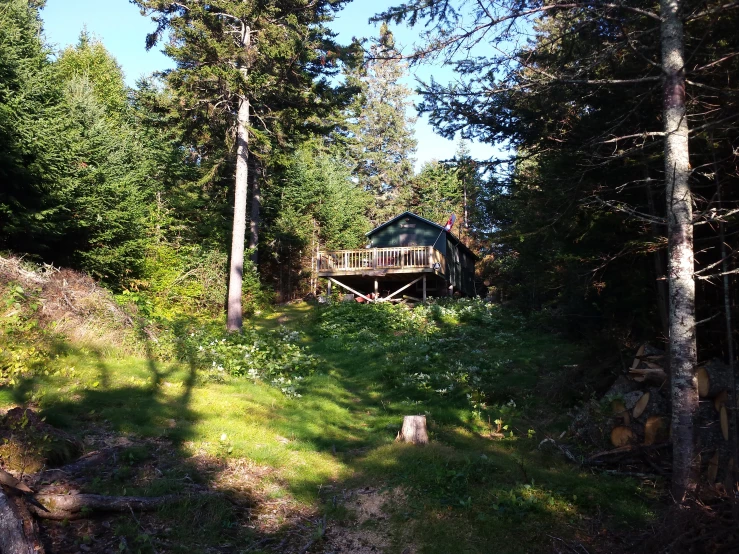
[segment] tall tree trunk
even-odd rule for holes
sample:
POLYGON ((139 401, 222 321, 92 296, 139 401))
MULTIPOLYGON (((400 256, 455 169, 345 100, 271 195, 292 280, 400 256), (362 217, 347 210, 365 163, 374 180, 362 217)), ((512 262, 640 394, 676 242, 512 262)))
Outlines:
POLYGON ((698 394, 694 371, 697 359, 695 329, 695 292, 693 246, 692 201, 689 183, 690 170, 689 159, 688 126, 686 111, 684 46, 682 17, 682 0, 660 0, 661 26, 661 48, 664 79, 663 115, 665 134, 665 172, 668 232, 668 270, 670 325, 669 347, 672 395, 672 424, 673 458, 672 492, 676 501, 683 502, 696 485, 694 469, 695 456, 694 420, 698 407, 698 394))
MULTIPOLYGON (((259 238, 260 216, 261 201, 260 178, 259 172, 255 168, 252 186, 252 196, 250 222, 250 231, 249 248, 253 250, 251 258, 255 265, 258 263, 258 248, 259 238)), ((261 174, 264 175, 264 170, 261 174)))
POLYGON ((468 217, 468 209, 467 186, 466 175, 463 184, 463 214, 464 220, 463 225, 465 232, 465 238, 468 238, 468 230, 469 226, 468 217))
POLYGON ((246 215, 248 176, 248 130, 250 110, 249 100, 245 96, 241 101, 238 112, 237 131, 237 159, 235 179, 235 195, 230 270, 228 294, 227 321, 227 330, 232 331, 240 331, 242 327, 242 288, 246 223, 246 215))
MULTIPOLYGON (((736 374, 731 303, 731 294, 729 268, 729 254, 726 241, 726 230, 724 221, 719 221, 719 228, 720 254, 722 261, 721 266, 724 308, 724 319, 726 331, 728 364, 729 368, 729 381, 732 421, 732 435, 731 439, 733 444, 732 452, 734 460, 739 460, 739 417, 738 410, 736 374)), ((717 203, 719 212, 723 209, 722 184, 718 163, 716 159, 715 144, 711 135, 711 143, 714 148, 713 153, 713 167, 716 186, 717 203)), ((737 462, 732 465, 732 488, 737 479, 737 462)), ((733 505, 736 517, 738 507, 736 501, 733 505)))

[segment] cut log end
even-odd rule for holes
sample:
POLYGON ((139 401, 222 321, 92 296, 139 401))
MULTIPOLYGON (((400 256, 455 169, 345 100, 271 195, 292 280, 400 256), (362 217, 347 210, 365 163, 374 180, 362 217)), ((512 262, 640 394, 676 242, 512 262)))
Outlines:
POLYGON ((419 445, 423 445, 428 444, 429 441, 426 426, 426 416, 418 415, 412 416, 405 416, 403 422, 402 427, 397 439, 399 441, 419 445))
POLYGON ((728 416, 727 411, 725 406, 721 406, 720 411, 720 424, 722 435, 725 441, 729 441, 729 429, 728 416))
POLYGON ((636 403, 633 409, 633 416, 636 420, 643 414, 647 407, 649 403, 650 397, 650 392, 645 392, 639 399, 636 403))
POLYGON ((699 396, 703 399, 709 395, 710 387, 710 380, 708 372, 705 367, 702 367, 697 369, 696 376, 696 380, 697 380, 699 396))
POLYGON ((625 426, 617 426, 612 429, 611 434, 611 443, 615 448, 627 446, 636 442, 637 437, 633 430, 625 426))

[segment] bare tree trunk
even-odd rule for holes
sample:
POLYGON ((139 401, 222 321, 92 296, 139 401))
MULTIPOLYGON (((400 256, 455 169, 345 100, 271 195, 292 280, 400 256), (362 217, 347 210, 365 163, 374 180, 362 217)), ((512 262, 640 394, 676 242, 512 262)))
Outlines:
POLYGON ((695 329, 695 292, 693 246, 692 201, 689 183, 690 170, 689 159, 688 124, 686 113, 684 43, 682 19, 682 0, 660 0, 661 28, 661 46, 664 81, 663 115, 665 134, 665 172, 668 232, 668 272, 670 323, 669 349, 672 392, 672 424, 673 458, 672 492, 676 501, 683 502, 689 492, 695 490, 695 442, 694 419, 698 409, 698 393, 694 370, 697 359, 695 329))
MULTIPOLYGON (((739 417, 737 413, 739 406, 737 399, 737 389, 735 367, 735 356, 733 338, 733 328, 731 312, 731 300, 729 266, 729 254, 727 249, 725 223, 720 220, 719 225, 720 253, 722 261, 721 265, 724 308, 724 316, 727 339, 727 354, 729 370, 729 380, 730 402, 732 418, 732 455, 734 460, 739 460, 739 417)), ((717 193, 717 200, 719 212, 723 209, 722 194, 722 185, 715 150, 713 154, 714 173, 717 193)), ((732 486, 730 490, 734 490, 734 484, 737 480, 737 466, 735 462, 732 466, 732 486)), ((734 501, 735 517, 737 514, 737 505, 734 501)), ((713 138, 711 135, 711 143, 714 144, 713 138)))
MULTIPOLYGON (((249 99, 245 94, 240 101, 237 117, 237 154, 235 180, 234 220, 233 224, 228 293, 227 318, 227 330, 232 331, 241 331, 243 324, 242 297, 245 234, 246 228, 246 211, 249 175, 249 142, 250 104, 249 99)), ((245 51, 250 48, 251 30, 248 26, 242 23, 241 34, 241 43, 245 51)), ((245 82, 248 75, 248 68, 243 66, 240 70, 245 82)))
POLYGON ((260 180, 259 172, 255 171, 252 186, 252 199, 251 206, 250 231, 249 248, 254 250, 251 256, 252 261, 256 264, 258 263, 258 248, 259 238, 260 216, 261 201, 260 180))
POLYGON ((237 160, 235 180, 235 195, 229 284, 228 291, 227 326, 228 331, 240 331, 242 327, 242 288, 246 223, 247 188, 248 182, 248 131, 250 106, 248 98, 243 98, 238 111, 237 134, 237 160))

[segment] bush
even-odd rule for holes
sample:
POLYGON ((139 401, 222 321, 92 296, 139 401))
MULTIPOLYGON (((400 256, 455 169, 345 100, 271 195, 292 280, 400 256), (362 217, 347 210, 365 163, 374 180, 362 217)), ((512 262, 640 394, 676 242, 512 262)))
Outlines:
POLYGON ((226 375, 260 380, 278 388, 286 395, 292 397, 300 397, 297 388, 301 380, 314 372, 318 366, 318 360, 297 343, 301 340, 301 333, 283 328, 270 332, 261 332, 254 329, 245 329, 240 333, 227 333, 221 326, 209 325, 193 331, 184 338, 186 356, 200 368, 206 371, 211 379, 220 380, 226 375))

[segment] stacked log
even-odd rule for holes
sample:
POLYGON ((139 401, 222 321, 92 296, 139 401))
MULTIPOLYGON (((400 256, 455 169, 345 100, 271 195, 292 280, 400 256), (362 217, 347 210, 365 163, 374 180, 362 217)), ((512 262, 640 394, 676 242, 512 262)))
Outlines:
MULTIPOLYGON (((619 378, 606 395, 611 412, 607 420, 610 429, 609 442, 615 448, 650 446, 669 441, 671 407, 670 402, 669 367, 664 352, 645 344, 638 349, 632 362, 626 373, 626 378, 619 378)), ((699 452, 702 460, 701 474, 710 485, 727 482, 732 475, 734 463, 731 442, 732 430, 729 416, 731 395, 729 368, 719 361, 714 360, 696 368, 696 378, 700 399, 697 423, 699 452)))

